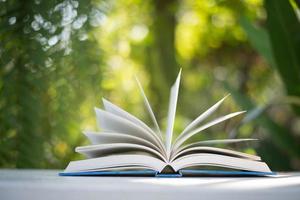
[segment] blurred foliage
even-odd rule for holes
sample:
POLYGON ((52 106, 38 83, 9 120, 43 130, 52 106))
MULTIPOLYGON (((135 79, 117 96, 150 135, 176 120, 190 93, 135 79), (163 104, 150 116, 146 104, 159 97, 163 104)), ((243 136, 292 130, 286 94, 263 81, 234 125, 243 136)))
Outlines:
MULTIPOLYGON (((101 52, 93 36, 89 36, 92 27, 86 23, 89 13, 99 12, 89 1, 88 6, 81 5, 76 1, 3 1, 0 7, 0 30, 1 72, 0 93, 1 99, 0 108, 1 112, 0 119, 1 123, 0 130, 1 134, 0 149, 0 164, 4 167, 62 167, 67 163, 66 159, 74 158, 73 147, 81 143, 82 138, 77 133, 81 127, 79 123, 82 119, 81 108, 83 102, 93 102, 88 104, 91 108, 94 102, 94 94, 99 93, 101 76, 94 76, 94 74, 101 74, 101 52)), ((93 17, 88 20, 95 20, 93 17)))
POLYGON ((185 125, 228 92, 232 94, 232 99, 226 101, 218 114, 244 109, 249 110, 244 119, 240 117, 212 128, 192 138, 197 139, 249 137, 259 138, 261 142, 231 146, 234 148, 258 154, 275 170, 300 170, 300 120, 299 116, 300 80, 299 8, 297 1, 225 0, 176 1, 172 0, 120 0, 116 1, 90 0, 85 1, 69 0, 44 1, 38 0, 16 1, 0 0, 0 167, 37 168, 63 168, 69 161, 81 157, 74 152, 74 147, 88 143, 81 133, 82 129, 96 129, 93 106, 101 106, 100 101, 102 96, 108 99, 151 124, 148 116, 143 115, 145 110, 134 79, 134 75, 138 76, 142 83, 159 120, 164 128, 166 120, 169 89, 181 66, 183 71, 175 128, 175 133, 179 133, 185 125))

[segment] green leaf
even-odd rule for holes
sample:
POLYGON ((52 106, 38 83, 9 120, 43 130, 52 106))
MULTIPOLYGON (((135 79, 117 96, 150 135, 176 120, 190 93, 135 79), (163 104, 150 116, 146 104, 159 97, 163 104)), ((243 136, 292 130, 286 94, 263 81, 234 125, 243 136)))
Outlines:
MULTIPOLYGON (((285 85, 288 95, 293 96, 300 96, 300 30, 300 24, 296 15, 289 1, 283 0, 274 1, 272 0, 265 0, 265 6, 267 13, 267 28, 269 33, 271 44, 272 49, 277 68, 282 79, 285 85)), ((300 106, 294 106, 293 108, 298 115, 300 115, 300 106)))
POLYGON ((240 23, 242 27, 246 33, 248 37, 249 41, 255 50, 266 59, 267 62, 273 67, 275 67, 275 63, 274 58, 272 52, 269 35, 268 34, 266 30, 260 27, 258 27, 252 24, 249 19, 244 16, 240 19, 240 23))

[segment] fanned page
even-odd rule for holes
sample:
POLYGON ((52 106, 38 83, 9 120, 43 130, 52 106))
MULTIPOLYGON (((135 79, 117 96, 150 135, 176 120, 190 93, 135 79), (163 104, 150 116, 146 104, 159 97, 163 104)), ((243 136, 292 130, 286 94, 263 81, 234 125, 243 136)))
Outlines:
POLYGON ((203 121, 213 114, 220 106, 229 95, 229 94, 223 98, 199 116, 188 125, 180 134, 176 139, 175 143, 172 150, 173 152, 177 150, 184 142, 194 135, 204 130, 209 127, 226 120, 230 118, 238 115, 243 113, 245 111, 233 113, 222 117, 208 123, 202 126, 197 128, 198 125, 203 121))
POLYGON ((104 99, 102 99, 105 110, 111 113, 119 116, 132 122, 138 126, 139 126, 144 129, 148 132, 155 136, 156 135, 150 127, 149 127, 142 121, 136 117, 129 113, 119 107, 115 105, 109 101, 103 98, 104 99))
POLYGON ((229 95, 229 94, 223 98, 207 110, 203 113, 200 115, 187 126, 180 134, 178 138, 180 138, 185 135, 185 134, 193 129, 198 125, 204 120, 214 113, 220 106, 229 95))
POLYGON ((131 135, 142 138, 146 140, 159 147, 163 150, 161 146, 161 141, 158 139, 152 134, 147 131, 141 127, 130 121, 117 115, 111 113, 100 109, 99 108, 95 108, 96 115, 99 126, 100 127, 104 130, 113 132, 117 132, 126 134, 131 135))
POLYGON ((166 162, 165 158, 160 152, 146 146, 142 145, 126 143, 115 143, 113 144, 103 144, 93 145, 78 147, 76 148, 76 152, 86 155, 88 158, 101 157, 114 154, 121 154, 124 152, 130 152, 133 154, 147 154, 157 158, 165 162, 166 162))
POLYGON ((172 155, 171 161, 176 161, 174 160, 179 159, 182 157, 186 155, 190 155, 202 153, 211 153, 221 155, 227 155, 229 156, 242 158, 259 161, 262 159, 258 156, 252 155, 236 151, 214 147, 203 146, 199 146, 197 147, 193 147, 185 149, 177 153, 173 156, 172 155))
POLYGON ((171 155, 172 137, 174 124, 176 111, 177 102, 179 89, 181 74, 181 69, 174 84, 172 87, 170 92, 170 96, 168 114, 167 120, 166 139, 166 146, 168 158, 169 159, 171 155))
POLYGON ((125 143, 142 145, 153 149, 160 152, 160 151, 159 147, 158 147, 152 143, 142 138, 131 135, 126 134, 122 133, 110 132, 104 132, 84 131, 85 136, 87 137, 92 145, 106 144, 125 143))
POLYGON ((160 130, 157 120, 151 107, 147 97, 140 82, 137 77, 135 77, 139 90, 143 98, 144 103, 149 114, 154 125, 156 129, 157 134, 159 135, 162 140, 161 130, 160 132, 160 130))
POLYGON ((200 148, 204 146, 220 144, 227 144, 238 143, 252 141, 256 141, 257 139, 248 138, 244 138, 242 139, 227 139, 211 140, 201 141, 193 143, 188 144, 180 147, 172 152, 172 157, 174 157, 179 153, 186 150, 195 148, 200 147, 200 148))
POLYGON ((197 128, 196 129, 189 132, 188 132, 177 139, 176 143, 174 144, 174 148, 175 150, 180 147, 183 143, 196 134, 212 126, 222 122, 231 118, 239 115, 245 112, 246 111, 239 111, 241 112, 237 112, 231 113, 229 114, 218 118, 203 125, 197 128))
POLYGON ((143 122, 139 119, 117 106, 107 100, 103 98, 103 103, 105 110, 109 112, 125 119, 126 120, 128 120, 144 130, 154 137, 156 141, 157 141, 162 152, 166 151, 165 150, 164 146, 160 137, 149 127, 143 122))

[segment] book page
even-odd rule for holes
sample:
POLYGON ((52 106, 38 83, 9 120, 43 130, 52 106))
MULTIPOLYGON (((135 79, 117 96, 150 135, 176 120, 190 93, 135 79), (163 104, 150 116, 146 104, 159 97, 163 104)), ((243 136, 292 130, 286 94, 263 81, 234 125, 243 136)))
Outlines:
POLYGON ((229 94, 227 95, 211 107, 199 116, 188 125, 181 133, 178 137, 178 138, 183 137, 186 133, 190 131, 198 125, 204 120, 216 111, 224 101, 229 95, 229 94))
POLYGON ((119 133, 113 132, 100 132, 88 131, 84 131, 85 136, 88 138, 92 145, 98 144, 102 144, 121 143, 129 143, 143 145, 158 151, 160 152, 160 149, 156 146, 150 142, 142 138, 136 137, 136 136, 119 133))
POLYGON ((174 84, 171 89, 170 93, 170 97, 169 104, 167 121, 166 138, 166 146, 168 157, 169 158, 171 153, 172 137, 174 124, 176 111, 178 95, 180 82, 181 73, 181 69, 174 84))
POLYGON ((212 126, 222 122, 236 116, 241 114, 245 112, 246 111, 239 111, 241 112, 237 112, 231 113, 229 114, 218 118, 205 124, 204 125, 199 127, 192 131, 184 135, 176 141, 173 147, 173 151, 175 151, 187 140, 191 137, 200 132, 212 126))
POLYGON ((258 156, 248 154, 240 152, 227 149, 219 148, 215 147, 199 146, 197 147, 193 147, 187 148, 181 151, 180 151, 172 156, 171 161, 173 161, 185 155, 189 155, 203 153, 211 153, 221 155, 228 155, 228 156, 244 158, 253 160, 257 160, 258 161, 262 159, 258 156))
POLYGON ((142 121, 136 117, 129 113, 117 106, 107 100, 103 98, 103 103, 105 110, 120 117, 122 117, 130 121, 138 126, 139 126, 149 133, 154 136, 156 141, 159 143, 159 147, 160 147, 162 151, 166 151, 164 150, 164 146, 161 138, 149 127, 142 121))
POLYGON ((186 168, 190 167, 205 166, 212 166, 228 168, 232 169, 243 170, 261 172, 271 172, 271 171, 267 165, 263 162, 246 159, 233 157, 224 155, 211 154, 207 153, 203 154, 194 154, 185 156, 178 159, 177 159, 170 164, 176 172, 177 171, 186 168))
POLYGON ((146 95, 140 82, 136 76, 135 77, 136 81, 140 92, 143 98, 143 100, 149 115, 150 115, 152 121, 155 127, 156 131, 156 132, 162 140, 162 137, 160 129, 156 118, 150 104, 146 95))
POLYGON ((95 110, 99 127, 101 127, 102 130, 107 131, 122 133, 142 138, 150 142, 159 147, 160 147, 160 142, 150 133, 139 126, 128 120, 111 113, 98 108, 95 108, 95 110))
POLYGON ((85 160, 74 161, 70 162, 66 169, 65 168, 64 172, 72 172, 95 171, 103 171, 112 170, 113 168, 128 167, 139 167, 147 169, 151 169, 160 172, 163 170, 166 165, 167 164, 162 161, 154 157, 143 155, 135 155, 127 154, 129 155, 124 154, 126 155, 113 155, 104 157, 87 159, 85 160))
POLYGON ((182 146, 174 151, 173 150, 173 154, 175 154, 185 149, 195 147, 201 146, 205 146, 219 144, 228 144, 244 142, 253 141, 257 141, 257 139, 249 138, 243 138, 241 139, 225 139, 207 140, 201 141, 193 143, 188 144, 184 146, 182 146))
POLYGON ((91 145, 76 147, 75 151, 84 155, 85 155, 90 158, 98 157, 107 156, 111 154, 117 154, 129 152, 134 152, 140 153, 138 152, 145 153, 143 152, 153 155, 153 157, 156 157, 162 160, 162 161, 166 161, 165 157, 158 151, 143 145, 134 144, 126 143, 114 143, 110 144, 103 144, 91 145))
POLYGON ((150 167, 141 166, 137 165, 138 166, 132 165, 128 166, 120 167, 109 167, 93 169, 84 171, 85 172, 113 172, 130 171, 140 171, 149 170, 153 170, 157 171, 154 168, 150 167))

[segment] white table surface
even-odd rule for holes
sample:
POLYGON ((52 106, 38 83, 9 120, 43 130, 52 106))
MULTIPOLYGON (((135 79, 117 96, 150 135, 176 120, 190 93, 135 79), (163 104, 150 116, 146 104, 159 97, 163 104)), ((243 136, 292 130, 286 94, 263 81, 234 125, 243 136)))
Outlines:
POLYGON ((31 199, 29 200, 41 199, 45 200, 50 199, 62 200, 93 199, 167 199, 178 199, 182 200, 191 199, 239 199, 243 200, 252 199, 285 199, 290 200, 295 199, 300 200, 300 173, 282 173, 274 177, 260 177, 256 178, 244 177, 235 178, 229 177, 219 177, 175 178, 134 177, 61 177, 57 175, 59 171, 51 170, 6 170, 2 169, 0 172, 0 200, 21 199, 31 199))

